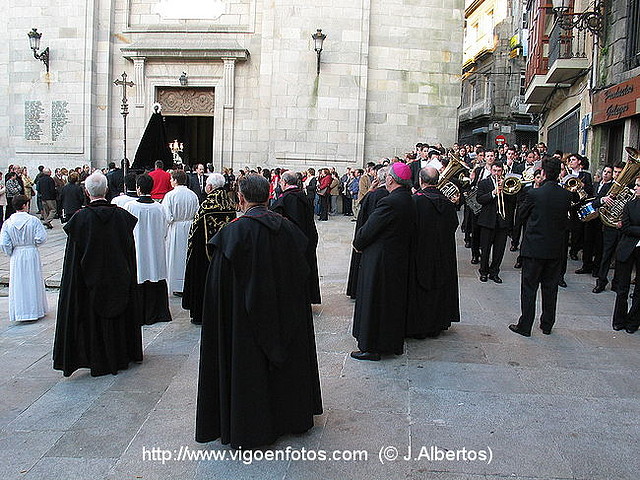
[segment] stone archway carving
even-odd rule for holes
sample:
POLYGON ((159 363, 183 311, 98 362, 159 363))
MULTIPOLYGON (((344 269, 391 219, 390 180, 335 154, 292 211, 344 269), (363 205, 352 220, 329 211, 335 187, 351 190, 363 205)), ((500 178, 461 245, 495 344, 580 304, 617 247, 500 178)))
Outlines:
POLYGON ((158 87, 157 92, 157 102, 162 105, 162 115, 207 116, 214 116, 215 96, 214 88, 190 87, 158 87))

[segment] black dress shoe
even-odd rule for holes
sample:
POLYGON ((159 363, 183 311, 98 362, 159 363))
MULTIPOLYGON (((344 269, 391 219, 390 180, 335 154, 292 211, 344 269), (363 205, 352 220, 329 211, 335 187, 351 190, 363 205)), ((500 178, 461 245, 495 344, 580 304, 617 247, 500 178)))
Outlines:
POLYGON ((471 262, 471 264, 479 264, 480 262, 480 258, 478 257, 472 257, 471 262))
POLYGON ((581 267, 574 272, 577 274, 585 274, 592 273, 592 269, 587 267, 581 267))
POLYGON ((488 280, 488 276, 486 275, 480 275, 480 281, 483 282, 487 282, 488 280))
POLYGON ((191 320, 190 318, 190 322, 195 325, 202 325, 202 320, 198 321, 192 318, 191 320))
POLYGON ((551 328, 547 329, 546 329, 541 326, 540 327, 540 328, 543 334, 548 335, 552 334, 551 333, 551 328))
POLYGON ((577 261, 578 259, 578 257, 576 253, 571 253, 571 251, 569 254, 569 258, 572 260, 577 261))
POLYGON ((563 288, 567 288, 567 284, 565 280, 563 279, 562 279, 558 282, 558 286, 563 288))
POLYGON ((630 334, 634 334, 638 329, 638 327, 627 327, 626 326, 625 331, 630 334))
POLYGON ((526 337, 530 337, 531 335, 530 333, 524 332, 518 329, 518 325, 516 324, 510 324, 508 327, 511 331, 518 334, 526 337))
POLYGON ((593 288, 592 293, 593 293, 597 294, 603 292, 605 289, 606 283, 605 285, 599 284, 598 284, 593 288))
POLYGON ((503 283, 502 279, 497 275, 491 275, 488 277, 496 283, 499 284, 503 283))
POLYGON ((381 357, 379 353, 370 352, 354 351, 355 352, 351 352, 350 356, 355 359, 358 360, 380 361, 381 357))
POLYGON ((514 264, 514 268, 517 269, 521 269, 522 267, 522 263, 519 261, 518 261, 514 264))
POLYGON ((512 252, 514 252, 518 250, 518 247, 514 245, 511 245, 510 250, 512 252))
POLYGON ((464 244, 465 248, 471 248, 471 242, 467 241, 466 240, 464 244))
POLYGON ((624 330, 627 328, 623 325, 613 325, 612 327, 614 331, 619 331, 624 330))

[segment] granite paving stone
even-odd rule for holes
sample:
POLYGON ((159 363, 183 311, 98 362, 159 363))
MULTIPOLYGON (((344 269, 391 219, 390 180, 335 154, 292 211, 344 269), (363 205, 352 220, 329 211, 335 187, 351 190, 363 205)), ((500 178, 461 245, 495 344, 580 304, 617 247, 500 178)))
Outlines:
MULTIPOLYGON (((568 288, 560 290, 556 325, 551 336, 542 335, 535 324, 531 339, 515 335, 506 328, 519 317, 520 272, 512 268, 517 253, 506 251, 501 273, 504 284, 482 283, 458 232, 458 255, 461 320, 436 339, 407 340, 403 356, 385 356, 381 362, 357 362, 348 356, 357 346, 350 329, 355 302, 344 295, 355 222, 341 215, 319 223, 318 254, 323 303, 312 308, 325 413, 315 418, 315 426, 303 435, 285 435, 259 452, 367 451, 367 460, 327 461, 285 458, 275 461, 216 460, 198 457, 175 460, 176 452, 187 451, 200 455, 236 452, 218 441, 199 445, 194 439, 200 328, 191 324, 178 296, 169 299, 173 322, 143 327, 144 361, 114 375, 94 377, 84 368, 67 378, 51 368, 57 299, 65 237, 56 220, 48 242, 41 247, 49 306, 48 316, 36 322, 0 324, 0 479, 54 480, 255 479, 299 480, 315 479, 552 480, 637 480, 640 467, 637 452, 640 434, 640 336, 610 330, 614 293, 592 294, 593 278, 572 274, 581 264, 569 260, 566 278, 568 288), (451 450, 492 448, 492 463, 465 460, 441 461, 402 457, 423 447, 437 446, 451 450), (171 455, 169 462, 151 458, 152 447, 171 455)), ((8 318, 7 287, 0 287, 0 319, 8 318)), ((8 256, 0 255, 0 282, 8 272, 8 256)))

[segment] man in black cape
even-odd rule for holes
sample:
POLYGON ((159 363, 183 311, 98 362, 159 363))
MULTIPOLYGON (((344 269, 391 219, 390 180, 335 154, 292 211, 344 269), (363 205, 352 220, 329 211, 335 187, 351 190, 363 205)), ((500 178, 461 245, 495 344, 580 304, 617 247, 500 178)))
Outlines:
POLYGON ((283 194, 271 207, 272 210, 282 215, 294 223, 305 235, 308 241, 306 251, 306 255, 307 263, 311 269, 309 287, 309 296, 312 304, 321 304, 321 298, 319 282, 316 250, 318 242, 318 235, 314 219, 313 205, 308 199, 307 195, 302 190, 298 183, 298 177, 293 171, 287 171, 282 174, 281 179, 283 194))
POLYGON ((221 228, 231 221, 236 218, 235 204, 231 201, 224 189, 225 181, 224 176, 219 173, 212 173, 207 178, 205 189, 206 196, 197 212, 190 229, 187 244, 187 260, 185 270, 185 277, 182 301, 182 308, 190 311, 191 323, 198 325, 202 323, 202 308, 206 277, 214 248, 209 242, 221 228))
POLYGON ((415 213, 410 191, 411 185, 411 169, 406 165, 399 162, 391 165, 386 180, 386 185, 389 195, 382 199, 367 221, 357 233, 353 245, 355 249, 362 252, 359 274, 353 324, 353 336, 357 339, 359 351, 352 352, 351 356, 358 360, 380 360, 380 353, 403 354, 405 328, 408 310, 408 288, 410 248, 415 226, 415 213))
MULTIPOLYGON (((365 195, 360 203, 360 207, 358 212, 354 235, 354 239, 358 231, 366 222, 377 206, 379 201, 389 193, 385 187, 385 182, 388 169, 386 166, 378 170, 377 175, 377 181, 374 182, 369 192, 365 195)), ((346 294, 352 299, 356 299, 358 275, 362 253, 352 249, 346 294)))
POLYGON ((460 318, 455 232, 458 226, 458 220, 454 204, 437 188, 439 178, 438 171, 431 167, 425 167, 420 172, 420 189, 413 197, 416 210, 417 231, 414 240, 413 252, 411 265, 409 313, 406 330, 406 336, 416 338, 437 337, 442 331, 448 329, 452 322, 459 322, 460 318))
POLYGON ((132 165, 132 169, 140 171, 153 171, 156 160, 161 160, 166 169, 173 169, 173 156, 169 147, 169 142, 167 138, 162 115, 160 112, 160 106, 156 104, 152 115, 141 139, 132 165))
POLYGON ((313 415, 322 414, 321 397, 311 307, 308 296, 309 269, 305 256, 307 238, 293 223, 266 207, 269 197, 269 182, 260 175, 250 175, 239 180, 239 203, 244 215, 221 229, 211 241, 214 251, 205 288, 202 329, 196 423, 196 442, 208 442, 218 439, 234 448, 252 448, 273 443, 281 434, 305 432, 313 426, 313 415))
POLYGON ((90 368, 92 376, 116 374, 118 370, 127 368, 129 363, 142 361, 142 339, 140 321, 140 310, 136 293, 136 258, 133 231, 137 219, 129 213, 104 199, 107 188, 106 177, 100 172, 95 172, 85 180, 85 186, 91 201, 87 206, 75 213, 63 228, 68 235, 59 297, 53 355, 54 369, 63 371, 65 376, 69 376, 79 368, 90 368))

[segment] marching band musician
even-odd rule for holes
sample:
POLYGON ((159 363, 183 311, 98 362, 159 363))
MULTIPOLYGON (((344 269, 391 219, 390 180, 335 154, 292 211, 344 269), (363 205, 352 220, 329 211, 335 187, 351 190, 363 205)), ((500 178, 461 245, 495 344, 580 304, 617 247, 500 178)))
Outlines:
MULTIPOLYGON (((569 256, 573 260, 578 260, 577 254, 579 250, 583 249, 583 259, 590 256, 593 247, 591 239, 586 239, 584 235, 585 224, 578 219, 577 212, 575 208, 571 210, 571 218, 570 225, 571 235, 569 256)), ((577 154, 571 154, 568 159, 569 174, 577 175, 579 180, 583 183, 587 198, 593 197, 593 183, 591 175, 586 169, 588 166, 588 160, 577 154)), ((577 274, 592 273, 590 268, 584 266, 576 271, 577 274)))
MULTIPOLYGON (((606 225, 599 220, 602 225, 602 235, 600 259, 600 263, 596 267, 597 278, 595 288, 591 291, 597 294, 605 290, 608 280, 608 271, 617 246, 620 238, 620 230, 606 225)), ((617 179, 625 164, 617 164, 613 167, 612 174, 612 180, 605 183, 601 183, 594 206, 596 209, 603 205, 612 206, 615 200, 607 194, 611 188, 613 181, 617 179)), ((605 177, 610 166, 605 166, 603 170, 603 182, 605 181, 605 177)), ((616 286, 612 282, 612 287, 616 286)))
POLYGON ((492 163, 491 170, 491 176, 479 182, 477 192, 477 200, 482 206, 477 222, 480 229, 480 246, 481 250, 480 275, 480 282, 486 282, 489 278, 498 284, 502 283, 499 273, 506 245, 508 222, 505 209, 503 187, 503 163, 492 163))
MULTIPOLYGON (((477 221, 478 217, 469 207, 465 213, 468 217, 465 235, 465 247, 470 247, 472 251, 472 255, 471 264, 479 264, 481 255, 480 248, 480 228, 477 221)), ((471 175, 471 189, 477 189, 478 183, 491 175, 491 167, 495 161, 495 155, 490 151, 486 157, 486 164, 485 161, 485 153, 483 149, 479 148, 476 152, 476 166, 471 175)))
POLYGON ((621 222, 619 224, 621 231, 621 236, 616 254, 616 270, 615 277, 617 282, 616 289, 616 300, 613 315, 612 326, 615 331, 624 330, 628 333, 635 333, 640 325, 640 288, 634 288, 631 310, 628 310, 628 301, 631 275, 633 267, 640 272, 640 177, 636 177, 634 187, 635 197, 624 205, 621 222))

